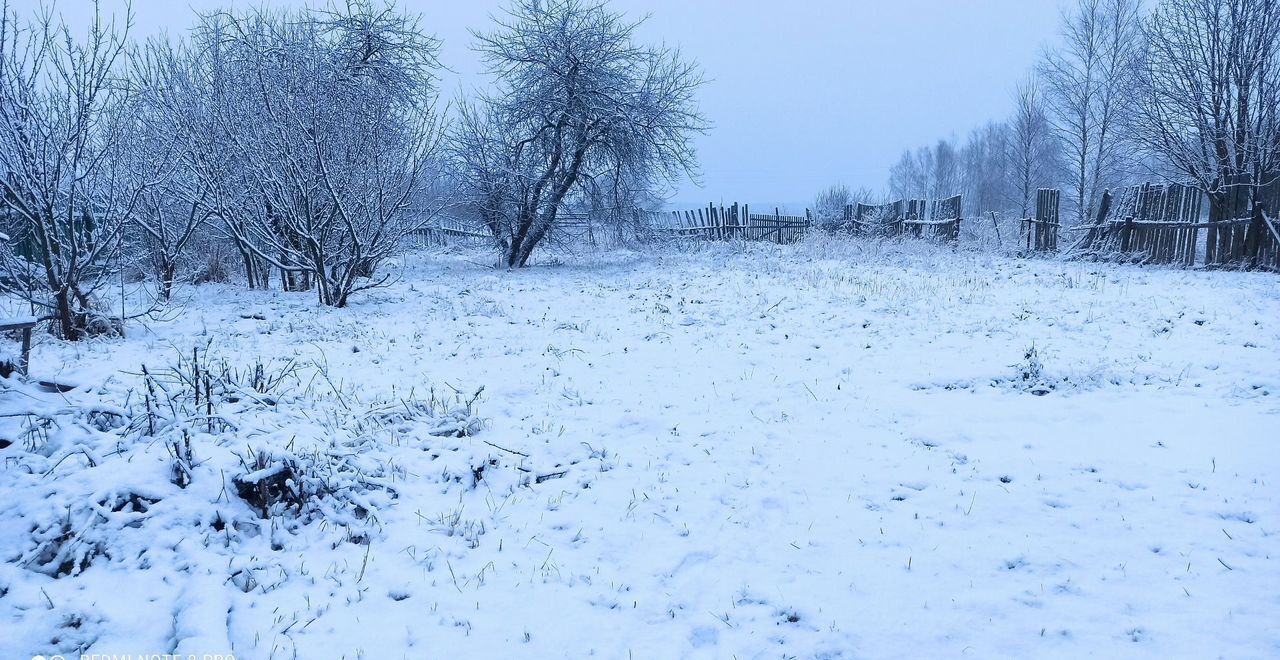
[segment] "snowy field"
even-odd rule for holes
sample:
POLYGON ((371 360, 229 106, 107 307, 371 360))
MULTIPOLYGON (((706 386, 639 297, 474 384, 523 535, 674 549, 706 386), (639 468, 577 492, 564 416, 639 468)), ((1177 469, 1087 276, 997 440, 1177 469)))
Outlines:
POLYGON ((1197 272, 997 257, 920 244, 815 241, 796 246, 730 245, 573 258, 516 272, 494 271, 482 253, 409 256, 394 287, 359 296, 348 309, 320 308, 312 295, 246 291, 230 284, 184 288, 178 309, 121 339, 73 345, 38 338, 33 373, 80 386, 64 395, 0 380, 0 458, 0 658, 56 653, 228 653, 240 658, 684 658, 1039 657, 1264 658, 1280 654, 1280 279, 1268 274, 1197 272))

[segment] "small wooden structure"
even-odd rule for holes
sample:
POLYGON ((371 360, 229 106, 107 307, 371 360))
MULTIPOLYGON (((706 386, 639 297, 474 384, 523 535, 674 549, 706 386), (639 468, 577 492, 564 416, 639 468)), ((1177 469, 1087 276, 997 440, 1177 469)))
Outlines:
POLYGON ((1115 203, 1115 212, 1109 221, 1113 227, 1112 232, 1117 235, 1120 253, 1136 254, 1143 263, 1191 266, 1196 263, 1197 249, 1203 193, 1198 189, 1179 184, 1160 185, 1144 184, 1124 190, 1115 203))
POLYGON ((779 244, 793 243, 802 239, 812 226, 812 221, 810 215, 807 211, 805 216, 782 215, 776 207, 773 214, 757 214, 746 212, 747 221, 742 230, 742 238, 746 240, 765 241, 775 242, 779 244))
POLYGON ((962 218, 962 195, 956 195, 950 198, 933 201, 930 206, 930 214, 927 221, 907 225, 912 235, 919 237, 923 235, 931 235, 948 241, 955 242, 959 240, 962 218))
POLYGON ((1024 218, 1022 224, 1022 239, 1028 252, 1056 252, 1058 248, 1059 231, 1061 226, 1059 213, 1060 203, 1060 190, 1054 189, 1039 189, 1037 193, 1036 209, 1034 218, 1024 218))
POLYGON ((34 317, 26 317, 11 319, 0 319, 0 332, 21 331, 21 353, 17 367, 17 371, 23 375, 28 375, 30 358, 32 329, 38 324, 39 320, 34 317))
POLYGON ((875 205, 860 203, 855 206, 847 206, 845 210, 846 224, 852 234, 895 237, 902 234, 904 219, 908 214, 917 213, 924 200, 898 200, 883 204, 875 205))

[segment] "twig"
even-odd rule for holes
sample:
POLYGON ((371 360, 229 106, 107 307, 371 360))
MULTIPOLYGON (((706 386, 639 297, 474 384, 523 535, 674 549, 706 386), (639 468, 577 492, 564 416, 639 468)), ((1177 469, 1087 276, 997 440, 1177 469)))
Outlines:
POLYGON ((535 483, 540 484, 549 480, 561 478, 567 475, 567 470, 551 473, 543 475, 539 475, 535 477, 535 483))
POLYGON ((525 453, 503 447, 493 443, 486 440, 484 443, 496 449, 527 458, 530 456, 525 453))

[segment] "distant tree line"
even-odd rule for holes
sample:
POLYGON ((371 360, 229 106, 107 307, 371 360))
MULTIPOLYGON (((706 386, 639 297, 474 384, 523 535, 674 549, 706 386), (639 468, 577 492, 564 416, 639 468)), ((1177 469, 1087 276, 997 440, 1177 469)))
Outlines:
POLYGON ((1063 189, 1063 219, 1078 224, 1093 220, 1103 191, 1145 180, 1168 180, 1194 184, 1206 192, 1211 204, 1225 202, 1227 185, 1245 175, 1258 184, 1275 180, 1280 152, 1280 4, 1272 0, 1157 0, 1144 7, 1141 0, 1078 0, 1063 13, 1056 46, 1048 49, 1012 94, 1013 110, 1007 118, 976 128, 961 142, 949 138, 905 153, 889 171, 888 196, 937 198, 963 192, 967 215, 997 211, 1025 218, 1032 210, 1037 189, 1050 187, 1063 189))

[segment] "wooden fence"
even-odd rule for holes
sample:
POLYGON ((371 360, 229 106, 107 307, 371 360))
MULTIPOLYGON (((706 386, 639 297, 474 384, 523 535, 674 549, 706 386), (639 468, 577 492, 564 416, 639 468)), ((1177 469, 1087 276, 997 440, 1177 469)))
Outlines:
POLYGON ((1039 189, 1037 195, 1035 218, 1025 218, 1022 222, 1022 240, 1025 244, 1027 252, 1056 252, 1058 248, 1058 242, 1060 227, 1059 209, 1060 205, 1060 190, 1054 189, 1039 189))
POLYGON ((597 222, 593 221, 589 213, 569 213, 561 212, 557 214, 555 223, 547 238, 552 242, 567 245, 584 245, 595 246, 603 228, 597 222))
POLYGON ((414 231, 408 238, 409 248, 419 248, 461 243, 472 245, 485 245, 493 243, 493 237, 484 227, 474 225, 449 217, 439 217, 429 224, 414 231))
POLYGON ((1191 266, 1196 264, 1199 250, 1199 234, 1207 225, 1199 222, 1203 198, 1201 190, 1179 184, 1144 184, 1124 189, 1115 195, 1104 193, 1094 224, 1079 229, 1088 233, 1072 250, 1097 255, 1117 253, 1139 263, 1191 266))
POLYGON ((921 199, 900 200, 880 205, 860 204, 847 206, 845 210, 845 220, 852 233, 857 234, 895 237, 905 236, 941 238, 950 241, 958 241, 962 219, 962 197, 957 195, 950 198, 932 201, 921 199))
POLYGON ((1178 184, 1162 185, 1145 184, 1125 191, 1114 206, 1118 212, 1110 221, 1119 238, 1119 250, 1124 254, 1144 254, 1143 263, 1191 266, 1195 264, 1198 252, 1199 224, 1203 195, 1198 189, 1178 184))
POLYGON ((730 205, 720 205, 710 204, 706 207, 692 210, 665 212, 653 212, 649 214, 649 225, 659 232, 677 236, 694 237, 712 240, 730 240, 767 241, 782 244, 793 243, 803 238, 813 227, 811 215, 807 210, 805 216, 782 215, 776 207, 773 213, 752 213, 748 205, 735 203, 730 205))
POLYGON ((1276 186, 1253 186, 1247 176, 1239 176, 1225 185, 1223 193, 1210 200, 1208 221, 1203 221, 1204 191, 1180 184, 1145 184, 1124 189, 1115 195, 1105 192, 1095 223, 1079 229, 1087 232, 1072 250, 1093 255, 1118 253, 1137 263, 1189 266, 1201 264, 1210 267, 1280 270, 1280 234, 1268 213, 1280 200, 1276 186), (1201 244, 1201 231, 1205 237, 1201 244))
MULTIPOLYGON (((443 215, 431 223, 413 232, 409 238, 410 247, 418 248, 450 244, 487 245, 495 243, 493 237, 487 228, 478 224, 443 215)), ((603 229, 585 213, 568 213, 562 212, 557 214, 556 224, 546 238, 550 243, 596 245, 603 229)))
POLYGON ((1280 235, 1274 219, 1280 206, 1280 184, 1275 179, 1262 185, 1253 185, 1249 175, 1236 176, 1224 186, 1225 194, 1210 202, 1209 221, 1206 233, 1205 265, 1216 267, 1280 270, 1280 235))

